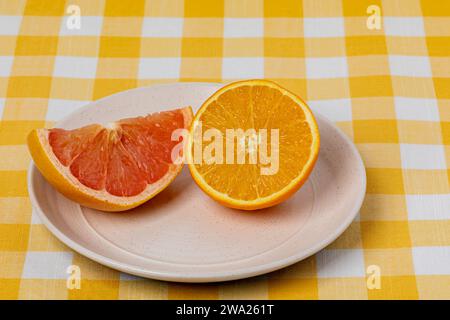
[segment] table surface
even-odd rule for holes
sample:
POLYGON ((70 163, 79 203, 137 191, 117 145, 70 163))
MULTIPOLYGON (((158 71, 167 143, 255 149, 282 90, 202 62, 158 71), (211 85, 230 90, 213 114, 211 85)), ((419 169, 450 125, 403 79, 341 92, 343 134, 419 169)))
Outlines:
POLYGON ((201 0, 109 1, 73 0, 81 11, 80 29, 72 29, 74 19, 65 1, 0 1, 0 299, 125 299, 134 298, 155 299, 200 298, 223 299, 236 298, 267 299, 385 299, 450 298, 450 1, 388 0, 322 1, 201 0), (358 217, 338 240, 311 258, 271 274, 229 283, 198 285, 175 284, 132 277, 100 265, 72 251, 52 236, 32 212, 26 185, 26 174, 30 159, 25 143, 26 135, 31 129, 51 125, 57 120, 90 101, 126 89, 158 83, 185 81, 203 81, 226 82, 244 78, 264 78, 273 79, 307 100, 313 109, 333 120, 355 143, 365 162, 368 180, 367 195, 358 217), (72 264, 81 269, 81 289, 68 289, 66 270, 72 264), (367 9, 371 4, 381 8, 381 29, 369 28, 367 9), (373 286, 379 271, 380 287, 373 286))

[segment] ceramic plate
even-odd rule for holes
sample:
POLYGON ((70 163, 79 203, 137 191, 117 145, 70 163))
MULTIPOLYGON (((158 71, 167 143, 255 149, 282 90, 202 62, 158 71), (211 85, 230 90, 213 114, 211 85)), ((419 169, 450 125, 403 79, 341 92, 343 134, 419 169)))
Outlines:
MULTIPOLYGON (((28 176, 28 188, 34 210, 52 233, 64 243, 81 254, 104 265, 127 273, 150 278, 182 282, 212 282, 245 278, 273 271, 295 263, 317 252, 335 240, 349 225, 357 214, 364 197, 366 186, 366 177, 363 162, 355 147, 342 132, 322 116, 316 114, 321 136, 321 147, 319 157, 314 169, 306 184, 289 200, 277 206, 257 212, 246 212, 226 208, 213 201, 199 189, 191 178, 188 169, 184 168, 182 174, 163 192, 142 206, 125 213, 106 213, 83 207, 67 199, 52 188, 31 163, 28 176)), ((118 119, 191 105, 195 111, 221 85, 201 83, 178 83, 129 90, 102 99, 85 106, 55 125, 59 127, 70 129, 93 123, 107 123, 118 119)))

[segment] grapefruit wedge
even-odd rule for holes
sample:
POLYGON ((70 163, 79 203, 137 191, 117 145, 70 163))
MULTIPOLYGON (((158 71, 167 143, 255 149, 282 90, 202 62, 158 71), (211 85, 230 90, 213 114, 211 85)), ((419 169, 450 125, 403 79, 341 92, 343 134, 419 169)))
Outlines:
POLYGON ((168 186, 182 170, 182 147, 175 149, 181 142, 172 140, 172 134, 176 129, 189 129, 193 116, 191 107, 152 114, 142 117, 123 119, 111 124, 108 128, 98 124, 94 124, 72 130, 67 130, 58 128, 33 130, 28 137, 28 146, 35 164, 47 181, 66 197, 79 203, 84 206, 105 211, 124 211, 135 207, 149 200, 168 186), (176 155, 172 160, 172 150, 180 150, 176 155))

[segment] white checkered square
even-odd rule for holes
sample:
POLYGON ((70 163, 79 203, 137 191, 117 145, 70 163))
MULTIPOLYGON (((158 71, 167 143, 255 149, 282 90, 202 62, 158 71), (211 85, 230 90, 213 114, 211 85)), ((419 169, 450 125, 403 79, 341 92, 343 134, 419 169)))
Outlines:
POLYGON ((395 108, 397 119, 402 120, 432 121, 440 121, 439 111, 436 99, 432 99, 410 98, 405 97, 395 97, 394 100, 395 104, 395 108))
POLYGON ((46 121, 58 121, 67 116, 84 105, 88 103, 87 101, 69 100, 59 99, 50 99, 48 105, 46 117, 46 121))
POLYGON ((20 16, 2 16, 4 15, 0 16, 0 35, 18 35, 19 33, 22 17, 20 16))
POLYGON ((395 76, 425 77, 432 77, 430 62, 428 57, 420 56, 409 56, 389 55, 389 62, 391 74, 395 76))
POLYGON ((418 275, 450 275, 450 247, 448 246, 446 247, 413 247, 412 250, 415 272, 418 275))
POLYGON ((344 22, 343 18, 339 17, 335 17, 331 18, 304 18, 304 36, 307 38, 313 38, 336 37, 344 37, 345 34, 344 29, 344 22))
POLYGON ((144 19, 142 29, 142 36, 145 37, 170 38, 178 38, 182 36, 183 30, 183 19, 179 18, 163 18, 149 17, 144 19))
POLYGON ((180 74, 181 60, 180 58, 141 58, 140 61, 138 77, 141 79, 175 79, 179 78, 180 74))
POLYGON ((422 17, 384 17, 384 24, 385 34, 389 36, 400 36, 421 37, 425 36, 424 25, 422 17))
POLYGON ((406 202, 408 214, 408 218, 411 220, 445 220, 450 219, 450 194, 432 194, 428 195, 422 194, 416 195, 410 194, 406 194, 406 202))
POLYGON ((224 25, 224 37, 229 38, 243 38, 258 37, 262 37, 264 32, 263 19, 259 18, 225 18, 224 25))
POLYGON ((313 100, 308 102, 309 106, 315 111, 323 115, 332 121, 352 121, 352 116, 351 99, 330 99, 328 100, 313 100))
POLYGON ((28 252, 26 256, 22 277, 26 279, 66 279, 69 275, 65 272, 69 266, 72 265, 73 255, 71 252, 28 252))
POLYGON ((263 58, 224 58, 222 68, 222 77, 225 79, 235 79, 256 78, 260 78, 264 77, 264 62, 263 58))
POLYGON ((71 16, 66 16, 61 20, 60 35, 63 36, 99 36, 101 33, 103 22, 103 17, 99 16, 85 16, 81 15, 80 29, 75 29, 68 25, 68 20, 71 16))
POLYGON ((401 157, 402 163, 402 167, 405 169, 430 169, 428 170, 437 169, 446 169, 446 165, 445 154, 444 149, 442 145, 413 144, 400 144, 401 157))
POLYGON ((331 57, 329 58, 305 58, 306 70, 306 74, 309 79, 334 78, 348 77, 348 72, 347 57, 331 57))
POLYGON ((323 278, 355 277, 365 277, 365 267, 363 255, 363 250, 359 249, 334 249, 332 250, 324 249, 316 255, 317 259, 318 277, 323 278))
POLYGON ((32 208, 31 223, 31 224, 35 224, 39 225, 43 224, 41 219, 38 214, 34 208, 32 208))
POLYGON ((5 103, 5 99, 4 98, 0 98, 0 120, 1 118, 2 117, 5 103))
POLYGON ((14 57, 12 56, 0 56, 0 77, 9 77, 10 75, 14 57))
POLYGON ((55 77, 80 78, 84 78, 91 79, 95 78, 96 71, 97 67, 97 58, 89 57, 77 57, 61 56, 57 56, 55 60, 54 69, 54 73, 53 73, 55 77))

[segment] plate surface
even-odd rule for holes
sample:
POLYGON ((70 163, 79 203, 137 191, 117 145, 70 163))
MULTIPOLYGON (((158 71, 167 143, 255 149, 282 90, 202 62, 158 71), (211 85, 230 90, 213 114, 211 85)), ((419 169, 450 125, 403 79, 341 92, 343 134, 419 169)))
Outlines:
MULTIPOLYGON (((100 263, 121 271, 149 278, 183 282, 207 282, 233 280, 263 274, 290 265, 315 253, 336 239, 349 225, 357 214, 364 197, 366 186, 366 177, 363 163, 355 147, 342 132, 322 116, 316 114, 321 136, 321 149, 316 165, 306 184, 289 200, 277 206, 255 212, 240 211, 226 208, 213 201, 202 192, 191 178, 187 168, 166 190, 142 206, 125 213, 106 213, 82 207, 56 192, 44 179, 32 163, 29 170, 28 187, 33 207, 43 222, 56 237, 76 251, 100 263)), ((92 123, 107 123, 118 119, 191 105, 195 111, 221 85, 201 83, 178 83, 130 90, 110 96, 87 105, 56 124, 60 128, 72 129, 92 123)))

